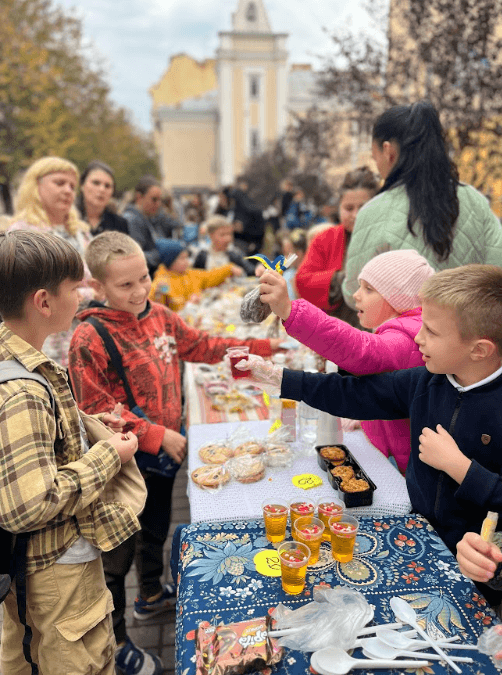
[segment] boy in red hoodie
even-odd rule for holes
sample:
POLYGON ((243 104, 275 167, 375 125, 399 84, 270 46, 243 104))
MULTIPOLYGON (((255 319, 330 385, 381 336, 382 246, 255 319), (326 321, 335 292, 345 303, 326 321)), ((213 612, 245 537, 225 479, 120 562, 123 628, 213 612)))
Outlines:
MULTIPOLYGON (((139 245, 125 234, 109 231, 97 236, 88 246, 86 260, 93 277, 93 288, 104 303, 95 303, 77 316, 83 321, 75 331, 70 347, 69 368, 76 399, 86 413, 111 412, 118 403, 123 404, 122 415, 138 438, 139 450, 158 459, 158 465, 146 473, 148 496, 144 512, 140 517, 142 530, 138 535, 136 558, 140 595, 135 602, 134 617, 141 620, 163 611, 176 596, 175 589, 169 584, 161 585, 160 578, 163 572, 162 549, 167 537, 170 521, 171 495, 175 474, 186 454, 186 439, 180 432, 182 411, 180 361, 215 363, 222 360, 228 347, 246 344, 253 353, 269 356, 281 340, 238 340, 230 338, 211 337, 206 333, 187 326, 177 314, 164 306, 148 300, 151 284, 146 259, 139 245), (89 317, 99 321, 109 333, 120 353, 127 381, 135 401, 144 417, 131 412, 123 381, 111 363, 110 356, 95 326, 88 321, 89 317)), ((135 646, 127 636, 125 624, 125 577, 132 563, 136 544, 133 537, 102 559, 108 586, 114 597, 114 628, 118 646, 116 662, 124 673, 161 673, 161 661, 135 646)))

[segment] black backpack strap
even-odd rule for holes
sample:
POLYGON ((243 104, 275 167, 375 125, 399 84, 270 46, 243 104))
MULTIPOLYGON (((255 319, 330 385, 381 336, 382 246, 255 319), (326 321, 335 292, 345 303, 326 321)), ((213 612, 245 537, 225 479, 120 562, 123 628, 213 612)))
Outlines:
POLYGON ((26 661, 30 664, 32 675, 39 675, 38 665, 32 659, 30 646, 33 635, 32 630, 26 620, 26 604, 27 600, 26 583, 26 567, 27 547, 30 533, 21 533, 16 535, 16 540, 13 554, 15 569, 17 606, 19 619, 24 628, 23 644, 23 653, 26 661))
POLYGON ((123 365, 122 358, 114 341, 109 332, 102 323, 92 316, 88 316, 85 320, 93 326, 101 338, 110 357, 111 363, 119 376, 123 383, 128 402, 129 408, 131 410, 136 407, 136 403, 128 382, 123 365))

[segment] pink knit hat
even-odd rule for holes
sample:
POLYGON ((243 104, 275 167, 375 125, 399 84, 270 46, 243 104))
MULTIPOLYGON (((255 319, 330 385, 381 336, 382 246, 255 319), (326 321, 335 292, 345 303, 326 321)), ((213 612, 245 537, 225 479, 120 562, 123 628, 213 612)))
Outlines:
POLYGON ((399 314, 420 306, 419 291, 425 280, 432 276, 435 272, 424 257, 414 250, 397 250, 380 254, 369 261, 360 272, 358 279, 362 279, 372 286, 391 306, 399 314))

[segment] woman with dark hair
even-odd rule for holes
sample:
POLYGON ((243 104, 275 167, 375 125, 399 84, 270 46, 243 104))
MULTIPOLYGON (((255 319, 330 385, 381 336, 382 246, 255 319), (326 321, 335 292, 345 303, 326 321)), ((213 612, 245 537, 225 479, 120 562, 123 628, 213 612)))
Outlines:
POLYGON ((96 160, 89 163, 82 173, 80 179, 80 191, 76 204, 83 220, 89 223, 91 234, 96 235, 106 230, 115 230, 128 234, 127 220, 110 209, 110 201, 115 190, 115 178, 113 170, 105 163, 96 160))
POLYGON ((415 104, 390 108, 377 119, 373 129, 372 154, 384 183, 379 192, 358 214, 347 254, 346 273, 343 288, 344 300, 353 307, 353 294, 358 288, 357 277, 364 265, 377 254, 391 250, 404 249, 415 249, 437 270, 452 268, 470 263, 494 264, 502 266, 502 228, 484 196, 471 186, 459 182, 457 169, 448 155, 444 134, 436 109, 427 101, 420 101, 415 104))

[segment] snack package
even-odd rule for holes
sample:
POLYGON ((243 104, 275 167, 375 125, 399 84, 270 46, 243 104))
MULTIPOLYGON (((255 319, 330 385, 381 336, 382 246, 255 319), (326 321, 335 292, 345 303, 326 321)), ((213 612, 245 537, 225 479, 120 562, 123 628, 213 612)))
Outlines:
MULTIPOLYGON (((267 303, 262 303, 260 299, 260 287, 258 286, 246 294, 242 301, 240 311, 240 317, 244 323, 261 323, 273 312, 267 303)), ((296 254, 292 254, 285 260, 284 256, 280 255, 272 262, 265 256, 261 254, 249 256, 249 259, 258 260, 265 268, 277 271, 281 274, 297 259, 296 254)))
POLYGON ((265 466, 261 457, 261 456, 250 454, 244 454, 239 456, 235 456, 227 461, 226 467, 234 479, 242 483, 253 483, 263 479, 265 475, 265 466))
POLYGON ((229 458, 233 456, 233 449, 224 441, 214 441, 206 443, 200 447, 198 453, 201 460, 206 464, 221 465, 225 463, 229 458))
POLYGON ((217 492, 223 488, 231 479, 231 475, 225 465, 215 465, 208 464, 197 468, 191 474, 191 479, 196 486, 209 492, 217 492))
POLYGON ((225 625, 213 626, 206 622, 200 623, 196 636, 196 675, 240 675, 247 672, 262 670, 266 667, 278 663, 283 655, 283 649, 278 646, 277 641, 268 637, 268 632, 270 625, 270 617, 266 616, 247 621, 225 625))
POLYGON ((286 468, 291 466, 295 460, 295 456, 288 444, 290 437, 290 430, 287 425, 283 425, 271 433, 269 433, 264 442, 265 451, 262 458, 266 466, 274 468, 286 468))

